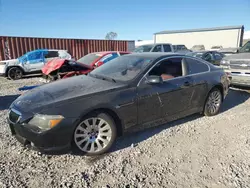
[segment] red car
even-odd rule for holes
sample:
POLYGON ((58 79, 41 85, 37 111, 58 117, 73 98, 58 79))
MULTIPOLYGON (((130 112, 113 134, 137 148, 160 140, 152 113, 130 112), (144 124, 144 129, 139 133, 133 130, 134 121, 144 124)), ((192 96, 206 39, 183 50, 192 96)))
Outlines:
POLYGON ((63 59, 54 59, 50 61, 42 68, 42 72, 45 78, 50 80, 51 81, 57 80, 58 79, 62 79, 70 77, 77 75, 87 74, 96 68, 119 56, 128 54, 131 52, 113 51, 105 51, 103 52, 97 52, 88 54, 85 56, 81 58, 76 61, 63 59))

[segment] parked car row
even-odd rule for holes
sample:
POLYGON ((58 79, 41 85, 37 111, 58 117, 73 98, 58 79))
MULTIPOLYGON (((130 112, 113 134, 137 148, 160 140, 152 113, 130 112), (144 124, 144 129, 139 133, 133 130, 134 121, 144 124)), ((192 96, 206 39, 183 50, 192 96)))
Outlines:
POLYGON ((75 75, 86 74, 93 70, 94 68, 98 67, 107 62, 115 58, 130 52, 108 51, 95 53, 91 53, 83 57, 76 61, 76 60, 72 59, 71 55, 65 50, 53 50, 41 49, 37 50, 31 51, 16 59, 0 61, 0 75, 7 77, 14 80, 21 79, 24 75, 40 73, 44 74, 45 78, 49 78, 49 80, 55 80, 68 77, 75 75))

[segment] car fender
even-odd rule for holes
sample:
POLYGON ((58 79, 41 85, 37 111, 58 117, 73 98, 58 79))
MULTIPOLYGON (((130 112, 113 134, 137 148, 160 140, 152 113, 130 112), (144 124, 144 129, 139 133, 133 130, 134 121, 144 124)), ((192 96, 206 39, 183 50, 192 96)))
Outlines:
POLYGON ((14 65, 8 66, 5 72, 6 76, 7 75, 9 70, 14 67, 16 67, 20 68, 23 72, 24 74, 25 72, 25 71, 23 67, 18 64, 16 65, 14 65))
POLYGON ((116 115, 119 120, 121 125, 120 125, 122 129, 123 132, 124 128, 124 122, 122 118, 121 117, 121 113, 120 115, 115 106, 111 106, 110 104, 102 103, 104 104, 99 104, 82 112, 80 118, 82 118, 92 113, 93 112, 99 111, 110 112, 116 115))

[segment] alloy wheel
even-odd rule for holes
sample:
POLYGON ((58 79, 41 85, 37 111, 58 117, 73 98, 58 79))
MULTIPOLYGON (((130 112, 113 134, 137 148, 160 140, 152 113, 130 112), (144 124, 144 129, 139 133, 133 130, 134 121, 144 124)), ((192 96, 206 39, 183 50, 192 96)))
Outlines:
POLYGON ((222 97, 220 91, 216 90, 214 91, 211 93, 210 93, 206 106, 207 104, 207 108, 209 112, 209 113, 214 114, 219 110, 221 103, 222 97))
POLYGON ((75 130, 74 135, 74 140, 77 147, 82 151, 88 153, 94 153, 99 152, 106 148, 106 146, 110 143, 112 135, 112 131, 111 127, 108 122, 101 118, 97 117, 89 118, 80 123, 75 130))
POLYGON ((17 68, 13 68, 9 70, 9 78, 14 79, 12 80, 20 79, 22 76, 22 71, 19 69, 17 68))

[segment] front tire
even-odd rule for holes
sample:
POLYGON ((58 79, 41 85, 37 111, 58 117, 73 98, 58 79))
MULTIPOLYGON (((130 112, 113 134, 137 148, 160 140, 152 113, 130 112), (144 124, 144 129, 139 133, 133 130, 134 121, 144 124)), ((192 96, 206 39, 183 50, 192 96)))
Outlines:
POLYGON ((213 116, 218 114, 222 103, 222 95, 221 91, 217 88, 215 88, 211 90, 208 95, 204 108, 204 115, 207 116, 213 116))
POLYGON ((17 67, 13 67, 9 69, 7 75, 8 73, 8 78, 12 80, 14 80, 21 79, 23 75, 23 71, 19 68, 17 67))
POLYGON ((74 132, 73 141, 73 142, 76 147, 78 151, 87 155, 99 155, 104 153, 108 151, 112 146, 116 138, 117 134, 115 123, 112 117, 109 115, 105 113, 99 112, 101 113, 93 113, 90 115, 84 118, 77 126, 74 132))

